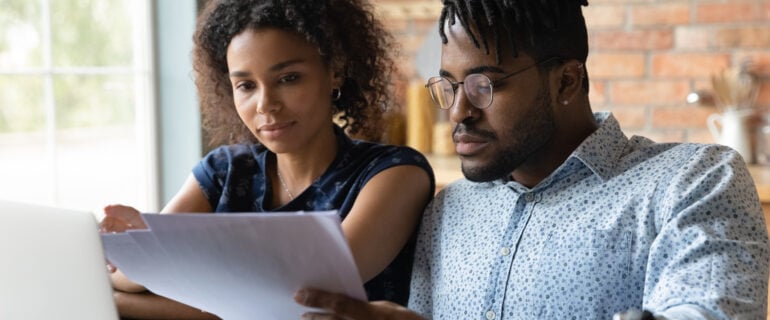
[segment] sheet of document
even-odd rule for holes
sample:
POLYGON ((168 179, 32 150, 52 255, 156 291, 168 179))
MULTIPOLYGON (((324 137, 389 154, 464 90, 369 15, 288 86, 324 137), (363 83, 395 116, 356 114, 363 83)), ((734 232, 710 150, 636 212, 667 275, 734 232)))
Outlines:
POLYGON ((311 310, 294 303, 293 296, 299 288, 312 287, 345 294, 366 301, 366 295, 351 253, 341 230, 339 217, 335 211, 318 212, 213 214, 142 214, 150 229, 102 235, 106 256, 111 262, 131 279, 156 293, 215 314, 226 320, 251 319, 299 319, 302 313, 311 310))

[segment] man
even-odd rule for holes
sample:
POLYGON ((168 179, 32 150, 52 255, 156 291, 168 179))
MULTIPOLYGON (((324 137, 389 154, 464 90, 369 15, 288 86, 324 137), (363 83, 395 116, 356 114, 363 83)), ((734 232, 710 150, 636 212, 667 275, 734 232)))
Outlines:
POLYGON ((582 7, 587 2, 574 0, 509 1, 445 1, 441 17, 443 41, 440 77, 431 78, 427 85, 438 107, 449 109, 455 128, 453 135, 465 179, 443 189, 426 210, 418 240, 409 306, 414 312, 391 304, 354 301, 339 295, 303 289, 295 298, 300 303, 329 310, 330 314, 307 314, 320 319, 610 319, 617 313, 634 309, 645 310, 631 317, 629 312, 617 318, 676 319, 766 319, 768 264, 768 238, 756 191, 743 161, 735 151, 718 145, 680 144, 658 144, 641 137, 626 138, 611 113, 592 113, 588 97, 588 81, 585 63, 588 50, 582 7))

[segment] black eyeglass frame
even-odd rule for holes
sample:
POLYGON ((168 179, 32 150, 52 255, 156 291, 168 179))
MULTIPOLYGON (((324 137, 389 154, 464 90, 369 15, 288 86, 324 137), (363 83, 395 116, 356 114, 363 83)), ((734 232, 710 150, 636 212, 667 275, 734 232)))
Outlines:
POLYGON ((472 76, 482 76, 489 80, 490 99, 486 106, 479 106, 471 101, 471 104, 478 109, 485 109, 492 105, 494 98, 494 86, 504 80, 524 72, 534 67, 550 62, 564 60, 560 57, 549 57, 551 58, 544 59, 531 65, 505 75, 502 77, 492 81, 488 76, 482 73, 475 73, 467 75, 463 80, 456 82, 442 76, 436 76, 429 78, 428 82, 425 86, 429 91, 432 100, 437 107, 443 110, 448 110, 454 105, 454 101, 457 94, 457 90, 461 84, 464 85, 468 78, 472 76), (448 103, 446 108, 441 107, 441 104, 436 100, 430 87, 443 80, 449 82, 453 90, 452 101, 448 103))

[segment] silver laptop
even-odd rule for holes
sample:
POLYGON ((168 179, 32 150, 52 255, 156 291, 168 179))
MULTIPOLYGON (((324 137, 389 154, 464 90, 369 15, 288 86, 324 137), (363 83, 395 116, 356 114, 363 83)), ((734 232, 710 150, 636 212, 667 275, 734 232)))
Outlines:
POLYGON ((92 213, 67 210, 19 203, 0 201, 0 319, 48 320, 53 319, 88 319, 101 320, 118 318, 113 299, 103 252, 97 229, 96 219, 92 213))

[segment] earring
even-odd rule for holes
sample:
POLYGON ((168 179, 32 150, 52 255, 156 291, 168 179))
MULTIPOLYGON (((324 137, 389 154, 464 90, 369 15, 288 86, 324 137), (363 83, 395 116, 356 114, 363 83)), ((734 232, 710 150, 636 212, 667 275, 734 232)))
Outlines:
POLYGON ((332 91, 331 95, 332 97, 332 101, 338 101, 341 97, 341 89, 339 88, 333 88, 332 91))
POLYGON ((562 103, 564 105, 566 105, 570 102, 567 100, 563 100, 562 103))

